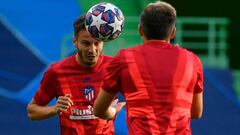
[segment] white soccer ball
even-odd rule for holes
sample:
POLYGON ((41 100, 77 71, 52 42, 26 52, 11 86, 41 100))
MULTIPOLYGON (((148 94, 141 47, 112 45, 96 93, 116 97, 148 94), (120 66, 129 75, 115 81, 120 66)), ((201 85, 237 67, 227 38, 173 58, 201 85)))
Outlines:
POLYGON ((85 26, 87 31, 94 37, 100 40, 105 41, 109 41, 115 39, 122 33, 124 26, 124 16, 121 10, 116 6, 110 3, 103 2, 105 3, 100 3, 95 5, 90 8, 85 17, 85 26))

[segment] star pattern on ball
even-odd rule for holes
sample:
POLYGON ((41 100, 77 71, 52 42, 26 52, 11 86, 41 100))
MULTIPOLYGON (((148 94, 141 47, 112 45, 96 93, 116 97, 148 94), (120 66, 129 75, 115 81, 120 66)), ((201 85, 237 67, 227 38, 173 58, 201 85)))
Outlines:
POLYGON ((96 26, 98 30, 99 32, 100 30, 101 23, 102 24, 108 23, 107 22, 101 19, 102 15, 102 13, 100 13, 100 14, 96 16, 94 15, 92 15, 92 18, 93 20, 90 26, 96 26))
POLYGON ((104 41, 105 41, 112 35, 104 36, 103 37, 100 33, 98 34, 99 38, 100 39, 104 41))
POLYGON ((116 14, 115 7, 112 5, 108 3, 105 5, 105 9, 104 12, 108 11, 109 10, 113 11, 114 13, 115 14, 116 14))
POLYGON ((121 25, 124 19, 121 19, 120 22, 116 16, 115 17, 115 22, 110 24, 107 24, 113 27, 113 32, 112 33, 116 32, 118 29, 121 33, 121 28, 122 30, 121 25))

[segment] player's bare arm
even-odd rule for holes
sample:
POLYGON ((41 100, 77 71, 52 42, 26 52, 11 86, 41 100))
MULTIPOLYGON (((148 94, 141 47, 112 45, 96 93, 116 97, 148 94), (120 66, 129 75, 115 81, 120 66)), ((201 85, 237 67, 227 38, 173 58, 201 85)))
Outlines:
POLYGON ((62 112, 66 111, 73 103, 71 99, 70 100, 70 95, 67 95, 63 96, 59 96, 57 101, 55 105, 53 106, 47 106, 49 105, 43 106, 39 105, 33 100, 29 103, 27 107, 28 113, 28 117, 32 120, 41 120, 46 119, 61 113, 62 112))
POLYGON ((193 94, 193 100, 191 110, 191 118, 196 119, 197 119, 201 118, 203 110, 203 93, 201 92, 202 93, 197 93, 193 94))

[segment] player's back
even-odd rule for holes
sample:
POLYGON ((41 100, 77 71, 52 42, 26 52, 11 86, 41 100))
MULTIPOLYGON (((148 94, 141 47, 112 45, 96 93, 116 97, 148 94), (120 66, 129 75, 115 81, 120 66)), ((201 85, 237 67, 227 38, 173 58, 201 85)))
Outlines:
POLYGON ((183 135, 191 134, 190 127, 190 111, 194 88, 197 78, 197 73, 196 68, 198 65, 196 56, 190 52, 177 46, 174 46, 162 41, 150 41, 145 44, 122 51, 123 56, 127 58, 122 64, 127 65, 128 69, 123 71, 124 78, 122 86, 124 95, 125 95, 127 102, 127 107, 129 123, 129 134, 174 134, 183 135), (140 129, 142 130, 136 130, 132 132, 135 129, 140 129))

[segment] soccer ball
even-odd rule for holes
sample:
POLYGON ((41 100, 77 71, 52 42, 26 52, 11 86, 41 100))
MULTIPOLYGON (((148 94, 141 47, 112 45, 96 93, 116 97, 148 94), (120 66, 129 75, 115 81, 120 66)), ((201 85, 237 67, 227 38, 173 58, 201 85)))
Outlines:
POLYGON ((108 41, 116 39, 122 32, 123 31, 124 23, 124 16, 121 10, 113 4, 104 2, 105 3, 100 3, 95 5, 90 8, 85 17, 85 26, 87 31, 94 37, 100 40, 104 41, 108 41))

